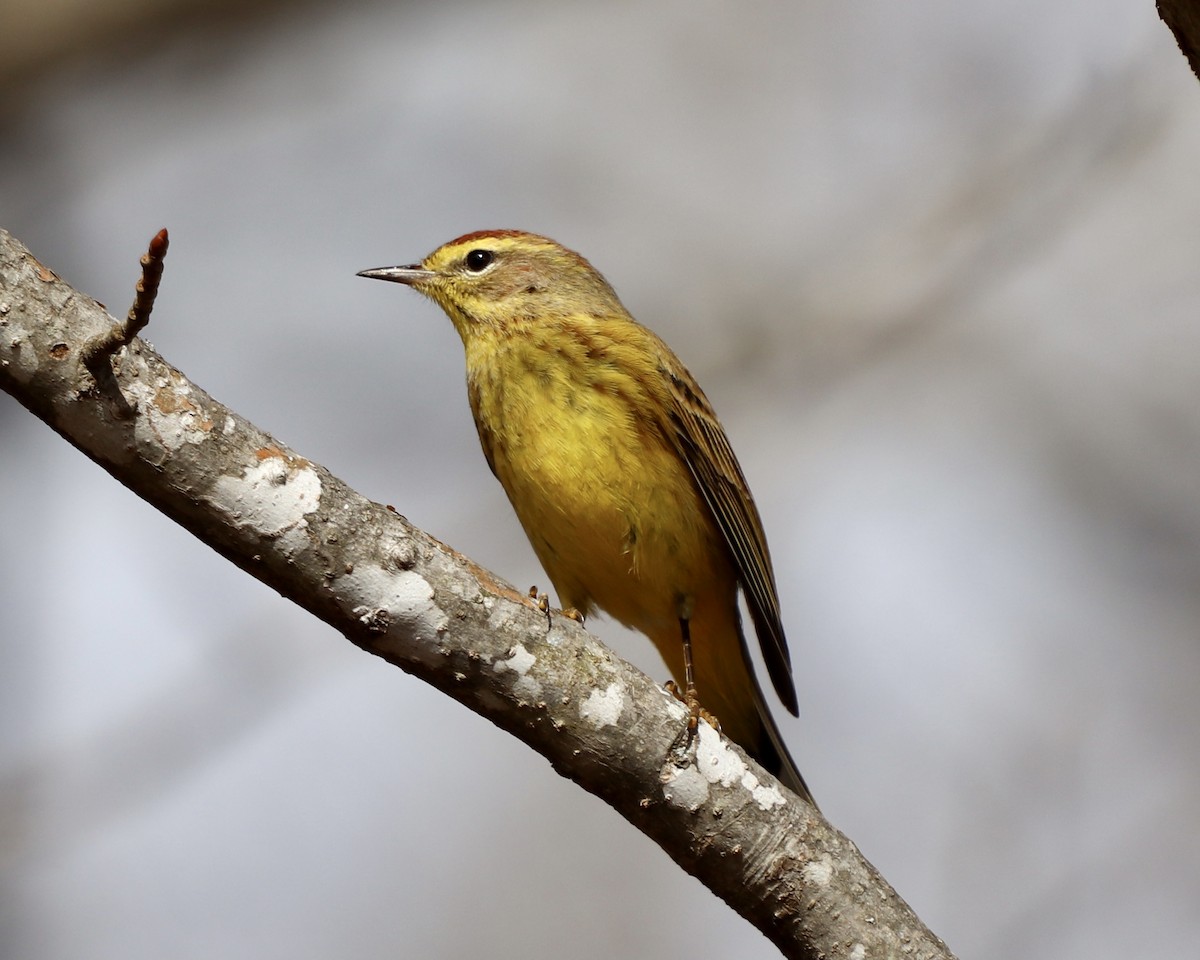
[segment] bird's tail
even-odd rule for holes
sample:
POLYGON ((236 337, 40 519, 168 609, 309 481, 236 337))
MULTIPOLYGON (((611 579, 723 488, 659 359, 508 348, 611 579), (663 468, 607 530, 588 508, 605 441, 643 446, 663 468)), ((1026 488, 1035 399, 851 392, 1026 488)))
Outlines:
POLYGON ((816 809, 819 808, 798 767, 785 746, 782 735, 770 711, 757 676, 751 665, 752 661, 748 649, 744 629, 738 616, 737 630, 742 649, 744 667, 753 690, 755 706, 759 723, 758 734, 754 745, 744 744, 758 762, 816 809))
MULTIPOLYGON (((701 596, 691 628, 695 683, 701 704, 717 718, 725 734, 792 790, 815 806, 811 792, 786 748, 779 730, 770 713, 749 654, 737 607, 729 598, 715 593, 710 596, 701 596)), ((683 649, 677 626, 651 634, 651 639, 662 654, 676 682, 683 686, 684 677, 683 649)))
POLYGON ((759 701, 759 712, 762 728, 757 747, 754 754, 759 763, 773 774, 783 783, 817 809, 819 808, 795 762, 783 742, 781 734, 760 694, 759 701))

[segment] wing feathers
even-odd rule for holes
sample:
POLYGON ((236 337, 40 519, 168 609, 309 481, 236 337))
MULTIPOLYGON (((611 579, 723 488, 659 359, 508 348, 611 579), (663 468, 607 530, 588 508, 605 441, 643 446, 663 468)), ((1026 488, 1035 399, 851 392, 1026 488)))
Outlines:
POLYGON ((780 616, 778 597, 763 527, 743 474, 727 438, 706 397, 684 368, 672 365, 663 371, 670 381, 673 406, 670 419, 674 439, 719 527, 732 554, 771 679, 784 705, 795 715, 798 709, 788 650, 780 616))

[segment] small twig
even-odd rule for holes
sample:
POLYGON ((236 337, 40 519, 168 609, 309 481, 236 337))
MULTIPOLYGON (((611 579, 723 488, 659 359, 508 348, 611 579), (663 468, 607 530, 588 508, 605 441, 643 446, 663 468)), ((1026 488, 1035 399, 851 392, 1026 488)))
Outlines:
POLYGON ((148 322, 156 297, 163 270, 163 263, 169 244, 168 232, 164 227, 151 240, 146 254, 141 257, 142 277, 136 285, 136 297, 127 315, 127 335, 130 339, 138 334, 148 322))
POLYGON ((84 365, 93 372, 100 363, 110 358, 118 349, 132 341, 148 323, 158 289, 163 270, 163 263, 169 244, 168 232, 164 227, 151 240, 146 253, 140 258, 142 276, 137 283, 135 299, 124 321, 113 324, 107 332, 92 339, 83 347, 81 355, 84 365))

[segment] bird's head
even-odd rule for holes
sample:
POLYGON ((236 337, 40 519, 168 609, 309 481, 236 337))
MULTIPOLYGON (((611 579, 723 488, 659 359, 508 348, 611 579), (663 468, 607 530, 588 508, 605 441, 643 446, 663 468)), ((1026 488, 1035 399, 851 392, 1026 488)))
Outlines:
POLYGON ((582 256, 545 237, 514 230, 472 232, 443 245, 417 264, 360 271, 359 276, 404 283, 437 302, 449 316, 465 341, 481 327, 501 327, 507 322, 519 319, 543 319, 580 313, 600 315, 625 314, 612 287, 582 256))

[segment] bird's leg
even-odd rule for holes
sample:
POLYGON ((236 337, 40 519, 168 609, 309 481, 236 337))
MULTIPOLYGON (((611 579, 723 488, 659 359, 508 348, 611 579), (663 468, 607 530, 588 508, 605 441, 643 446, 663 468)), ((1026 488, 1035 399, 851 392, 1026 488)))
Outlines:
POLYGON ((700 705, 695 684, 693 656, 690 633, 690 621, 685 617, 681 617, 679 621, 681 629, 684 659, 684 679, 685 683, 684 696, 684 703, 688 706, 691 713, 689 720, 689 728, 694 731, 697 727, 700 716, 700 705))
POLYGON ((714 730, 720 731, 719 721, 700 704, 695 682, 689 619, 685 616, 679 616, 684 654, 684 689, 681 694, 678 684, 673 680, 666 683, 667 690, 683 703, 689 710, 688 722, 673 742, 669 755, 677 766, 683 767, 689 763, 688 756, 694 744, 700 717, 704 718, 714 730))
POLYGON ((679 617, 684 654, 684 689, 682 693, 675 681, 667 681, 666 688, 690 709, 690 715, 688 725, 689 737, 696 729, 700 718, 704 719, 712 728, 720 732, 721 726, 718 718, 702 706, 699 700, 694 675, 694 666, 690 633, 690 624, 687 617, 679 617))

